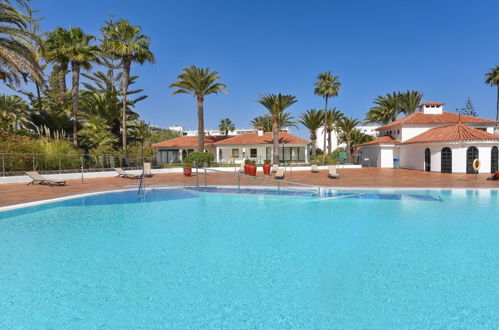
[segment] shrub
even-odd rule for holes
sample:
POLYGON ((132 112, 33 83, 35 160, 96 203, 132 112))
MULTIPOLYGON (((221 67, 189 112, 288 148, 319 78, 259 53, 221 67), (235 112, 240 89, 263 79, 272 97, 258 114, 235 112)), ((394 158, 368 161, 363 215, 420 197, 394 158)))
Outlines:
POLYGON ((184 160, 185 163, 192 163, 197 167, 209 166, 212 162, 213 162, 214 158, 213 154, 208 152, 191 152, 184 160))

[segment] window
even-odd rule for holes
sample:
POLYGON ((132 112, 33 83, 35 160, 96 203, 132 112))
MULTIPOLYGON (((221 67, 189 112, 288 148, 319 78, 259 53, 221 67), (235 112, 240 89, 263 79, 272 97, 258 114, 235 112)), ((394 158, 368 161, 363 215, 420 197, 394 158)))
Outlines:
POLYGON ((252 158, 256 158, 257 156, 257 149, 255 148, 251 148, 250 151, 250 157, 252 158))
POLYGON ((232 149, 232 157, 237 158, 239 158, 239 149, 232 149))

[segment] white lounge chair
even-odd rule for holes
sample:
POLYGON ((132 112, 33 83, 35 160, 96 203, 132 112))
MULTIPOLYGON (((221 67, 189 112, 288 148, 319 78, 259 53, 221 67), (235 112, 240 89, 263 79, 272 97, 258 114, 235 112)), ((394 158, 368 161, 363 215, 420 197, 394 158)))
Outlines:
POLYGON ((274 164, 273 166, 272 164, 271 173, 276 173, 278 169, 278 164, 274 164))
POLYGON ((284 176, 285 172, 283 168, 277 168, 277 170, 274 178, 277 179, 284 179, 284 176))
POLYGON ((329 178, 338 179, 340 178, 340 176, 336 171, 336 165, 329 165, 328 168, 328 176, 329 178))
POLYGON ((29 176, 32 180, 32 181, 28 183, 28 185, 37 183, 42 185, 57 186, 63 186, 67 185, 65 180, 54 180, 48 179, 39 174, 37 171, 31 171, 29 172, 25 172, 25 174, 29 176))
POLYGON ((144 175, 147 177, 152 177, 153 175, 151 171, 151 163, 147 163, 149 162, 143 164, 145 165, 143 166, 144 170, 144 175))
POLYGON ((312 164, 314 165, 311 165, 311 172, 314 173, 320 173, 320 171, 317 165, 316 164, 312 164))
POLYGON ((117 177, 126 178, 140 179, 141 177, 141 175, 129 174, 125 172, 122 168, 115 168, 114 170, 118 173, 117 177))

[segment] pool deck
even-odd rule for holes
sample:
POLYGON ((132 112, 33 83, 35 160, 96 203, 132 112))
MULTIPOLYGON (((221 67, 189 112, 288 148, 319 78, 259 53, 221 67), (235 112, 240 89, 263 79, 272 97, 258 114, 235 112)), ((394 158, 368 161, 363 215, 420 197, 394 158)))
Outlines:
MULTIPOLYGON (((499 188, 499 181, 487 181, 486 179, 490 174, 478 174, 475 181, 475 175, 434 173, 413 170, 397 169, 363 168, 361 169, 349 169, 337 170, 342 179, 328 179, 326 169, 316 174, 306 171, 294 171, 286 173, 285 180, 313 185, 343 188, 347 187, 364 188, 387 188, 391 187, 404 188, 499 188)), ((92 179, 85 179, 83 183, 79 180, 68 180, 68 186, 60 187, 53 187, 38 185, 28 185, 24 183, 12 184, 0 184, 0 206, 4 206, 62 197, 86 193, 123 189, 131 185, 138 185, 139 180, 135 179, 113 178, 94 178, 92 179)), ((179 173, 170 173, 168 174, 158 174, 146 179, 146 185, 161 185, 174 186, 183 185, 183 176, 179 173)), ((237 182, 208 176, 208 185, 236 185, 237 182)), ((186 185, 195 185, 197 180, 194 176, 186 179, 186 185)), ((204 186, 204 175, 199 175, 199 184, 204 186)), ((248 182, 244 185, 255 185, 255 183, 248 182)))

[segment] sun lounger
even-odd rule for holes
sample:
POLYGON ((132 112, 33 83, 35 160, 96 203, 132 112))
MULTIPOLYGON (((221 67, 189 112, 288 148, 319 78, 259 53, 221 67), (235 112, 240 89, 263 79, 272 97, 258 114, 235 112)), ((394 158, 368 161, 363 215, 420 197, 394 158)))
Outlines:
POLYGON ((145 176, 148 177, 152 177, 153 175, 151 171, 151 163, 144 163, 143 169, 144 173, 145 176))
POLYGON ((277 168, 276 174, 275 175, 275 179, 284 179, 284 169, 282 168, 277 168))
POLYGON ((336 165, 329 165, 328 168, 328 176, 329 178, 338 179, 340 178, 340 176, 336 171, 336 165))
POLYGON ((51 180, 44 177, 37 172, 35 171, 31 171, 29 172, 25 172, 25 174, 29 176, 32 180, 32 181, 28 183, 28 185, 37 183, 42 185, 57 186, 64 186, 66 185, 66 181, 62 180, 51 180))
POLYGON ((278 169, 278 165, 277 164, 274 164, 273 166, 272 164, 271 173, 276 173, 278 169))
POLYGON ((311 166, 311 172, 314 173, 318 173, 321 171, 317 168, 319 167, 315 164, 314 164, 312 165, 311 166))
POLYGON ((122 168, 115 168, 114 170, 118 173, 117 177, 126 178, 140 179, 141 177, 141 175, 137 175, 131 174, 126 173, 122 168))

